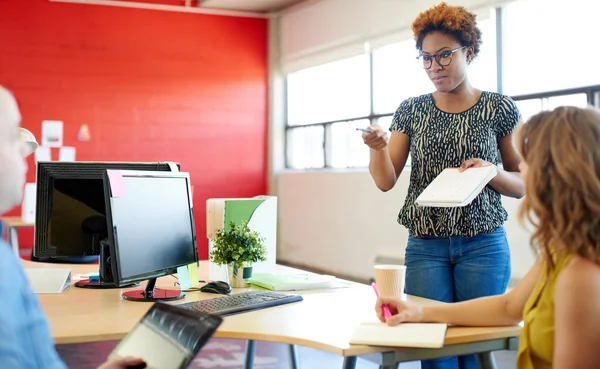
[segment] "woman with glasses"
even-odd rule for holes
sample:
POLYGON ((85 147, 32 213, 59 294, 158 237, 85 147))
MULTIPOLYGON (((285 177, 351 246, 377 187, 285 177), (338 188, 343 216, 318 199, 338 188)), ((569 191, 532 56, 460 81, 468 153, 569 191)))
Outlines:
MULTIPOLYGON (((421 13, 412 24, 419 62, 436 88, 433 93, 410 98, 402 102, 393 116, 389 141, 386 132, 376 125, 370 127, 371 133, 363 132, 363 140, 371 149, 369 170, 378 188, 385 192, 393 188, 404 167, 410 152, 412 161, 408 194, 397 221, 408 229, 409 235, 405 256, 406 272, 406 293, 445 302, 456 302, 505 293, 511 274, 510 252, 503 224, 508 215, 501 202, 501 195, 517 198, 524 196, 524 186, 518 170, 520 160, 511 143, 513 131, 522 118, 511 98, 501 94, 479 90, 470 84, 467 74, 468 66, 480 52, 481 32, 477 26, 475 15, 460 7, 442 3, 421 13), (452 208, 418 207, 414 202, 419 195, 441 171, 449 167, 458 167, 463 170, 492 164, 498 166, 497 175, 469 206, 452 208)), ((476 357, 471 355, 422 362, 422 369, 478 368, 476 357)))

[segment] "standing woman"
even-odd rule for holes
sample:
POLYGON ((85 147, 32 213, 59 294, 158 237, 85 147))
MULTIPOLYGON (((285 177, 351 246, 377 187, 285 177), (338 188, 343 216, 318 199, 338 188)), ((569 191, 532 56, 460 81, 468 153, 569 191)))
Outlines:
MULTIPOLYGON (((369 170, 379 190, 387 191, 393 188, 405 165, 409 152, 412 160, 408 194, 397 221, 408 229, 409 235, 405 258, 407 268, 405 293, 446 302, 455 302, 504 293, 511 277, 510 252, 503 224, 508 215, 501 202, 501 195, 517 198, 524 196, 524 186, 518 170, 520 160, 512 145, 512 133, 522 118, 514 102, 508 97, 497 93, 478 90, 470 84, 467 75, 468 66, 480 52, 481 34, 474 15, 462 7, 442 3, 421 13, 412 24, 419 62, 437 89, 432 93, 410 98, 402 102, 395 113, 390 129, 391 135, 388 142, 387 134, 379 126, 371 126, 372 133, 363 133, 363 140, 371 149, 369 170), (425 208, 416 206, 415 201, 418 196, 441 171, 449 167, 458 167, 462 170, 491 164, 498 166, 498 174, 469 206, 456 208, 425 208)), ((476 357, 471 355, 458 358, 454 357, 422 362, 422 369, 469 369, 478 368, 476 357)))

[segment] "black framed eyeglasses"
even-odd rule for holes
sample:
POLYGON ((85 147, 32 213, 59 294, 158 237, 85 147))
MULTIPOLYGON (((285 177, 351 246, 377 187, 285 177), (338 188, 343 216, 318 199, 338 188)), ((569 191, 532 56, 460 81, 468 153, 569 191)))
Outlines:
POLYGON ((420 66, 427 70, 430 69, 433 63, 434 58, 438 64, 443 67, 448 66, 452 61, 454 53, 467 47, 468 46, 463 46, 454 49, 448 50, 444 50, 436 53, 432 55, 426 55, 422 54, 417 56, 417 60, 420 66))

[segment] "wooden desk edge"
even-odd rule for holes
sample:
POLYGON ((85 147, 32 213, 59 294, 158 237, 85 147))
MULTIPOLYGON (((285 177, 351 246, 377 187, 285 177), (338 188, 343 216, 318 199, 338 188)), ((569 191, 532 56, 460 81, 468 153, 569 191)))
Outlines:
MULTIPOLYGON (((402 349, 412 349, 410 348, 358 345, 350 345, 349 347, 343 348, 333 346, 310 340, 295 338, 294 337, 244 332, 233 332, 231 331, 221 332, 217 330, 213 337, 215 338, 262 341, 303 346, 346 357, 357 356, 394 351, 402 349)), ((520 335, 521 328, 517 326, 513 327, 490 327, 493 329, 500 328, 500 330, 483 332, 466 335, 452 336, 445 338, 444 346, 486 341, 490 340, 514 338, 520 335)), ((81 336, 55 339, 55 344, 63 344, 86 343, 115 340, 122 340, 127 334, 107 334, 105 335, 87 335, 81 336)), ((465 326, 460 329, 468 329, 465 326)), ((483 328, 475 327, 479 330, 483 328)))
POLYGON ((0 217, 0 221, 2 221, 7 227, 12 228, 29 227, 33 227, 36 225, 33 223, 27 222, 22 219, 21 217, 15 216, 8 216, 4 217, 0 217))
MULTIPOLYGON (((500 330, 489 332, 484 332, 467 335, 454 336, 446 337, 444 343, 444 347, 454 345, 488 341, 493 340, 500 339, 519 338, 522 327, 516 326, 513 327, 490 327, 490 329, 495 329, 500 328, 500 330)), ((403 349, 410 350, 410 347, 395 347, 375 346, 357 345, 355 346, 351 346, 340 351, 325 350, 345 357, 352 356, 356 356, 379 353, 401 350, 403 349)), ((471 327, 477 329, 482 329, 483 327, 471 327)), ((467 329, 471 328, 464 327, 460 327, 460 329, 467 329)))

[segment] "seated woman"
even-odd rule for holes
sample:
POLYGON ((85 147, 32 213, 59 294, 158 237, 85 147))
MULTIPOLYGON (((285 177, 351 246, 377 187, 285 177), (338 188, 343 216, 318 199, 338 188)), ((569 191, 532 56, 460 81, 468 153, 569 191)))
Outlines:
POLYGON ((376 305, 376 313, 383 323, 382 304, 386 304, 394 315, 386 321, 389 326, 405 322, 439 322, 465 326, 491 326, 514 325, 524 321, 517 361, 517 369, 575 368, 583 369, 600 367, 600 321, 597 317, 600 310, 600 113, 592 108, 561 107, 551 111, 537 114, 519 129, 515 142, 523 160, 520 168, 526 188, 526 195, 520 210, 520 220, 526 219, 536 226, 531 240, 538 257, 537 262, 515 288, 506 294, 457 303, 423 307, 390 298, 379 298, 376 305))

